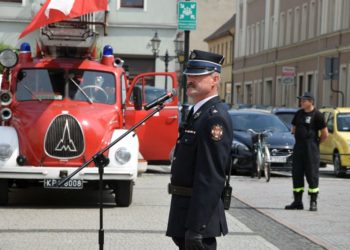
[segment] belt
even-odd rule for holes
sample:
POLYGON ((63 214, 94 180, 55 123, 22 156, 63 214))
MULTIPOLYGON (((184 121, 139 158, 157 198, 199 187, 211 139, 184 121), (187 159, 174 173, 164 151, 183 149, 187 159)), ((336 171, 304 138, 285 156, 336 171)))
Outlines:
POLYGON ((169 183, 168 186, 168 193, 170 194, 182 196, 188 196, 188 197, 192 196, 192 188, 180 186, 176 186, 169 183))

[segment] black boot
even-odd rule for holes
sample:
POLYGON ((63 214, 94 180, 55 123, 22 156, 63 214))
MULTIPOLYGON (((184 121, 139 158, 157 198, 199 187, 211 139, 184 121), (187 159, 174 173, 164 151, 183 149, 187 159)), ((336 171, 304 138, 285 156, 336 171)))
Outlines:
POLYGON ((308 210, 313 211, 317 211, 317 199, 318 193, 313 193, 309 194, 310 196, 310 209, 308 210))
POLYGON ((302 198, 303 192, 293 192, 294 197, 294 201, 289 205, 285 206, 285 209, 288 210, 302 210, 303 208, 302 198))

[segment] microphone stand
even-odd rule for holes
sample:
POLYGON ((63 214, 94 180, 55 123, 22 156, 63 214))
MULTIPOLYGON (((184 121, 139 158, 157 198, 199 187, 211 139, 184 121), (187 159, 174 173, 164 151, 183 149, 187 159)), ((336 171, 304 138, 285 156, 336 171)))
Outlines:
POLYGON ((75 175, 85 168, 93 161, 99 169, 99 213, 100 224, 99 235, 99 250, 103 250, 104 246, 104 240, 103 217, 103 179, 104 169, 109 163, 109 159, 102 153, 104 153, 132 132, 150 118, 164 108, 164 104, 160 103, 155 109, 140 121, 132 127, 119 137, 112 142, 107 146, 98 152, 90 159, 74 171, 69 175, 60 181, 57 185, 59 188, 63 185, 75 175))

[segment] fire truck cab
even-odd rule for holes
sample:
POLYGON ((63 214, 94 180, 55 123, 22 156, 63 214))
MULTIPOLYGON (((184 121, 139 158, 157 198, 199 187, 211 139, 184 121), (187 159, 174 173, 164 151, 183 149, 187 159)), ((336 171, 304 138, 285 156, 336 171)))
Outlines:
MULTIPOLYGON (((138 75, 131 81, 123 67, 123 60, 115 58, 112 46, 105 45, 101 59, 97 59, 96 46, 97 34, 84 16, 67 22, 59 22, 41 28, 36 57, 32 56, 31 48, 28 43, 22 43, 18 54, 10 49, 3 50, 0 54, 0 62, 4 67, 0 96, 0 205, 7 205, 9 198, 8 191, 12 188, 40 185, 46 188, 57 188, 57 182, 71 173, 108 145, 150 112, 142 109, 144 104, 177 87, 176 74, 172 72, 157 73, 153 72, 138 75)), ((104 186, 115 191, 115 201, 118 206, 128 206, 132 203, 133 186, 138 173, 138 160, 141 156, 146 160, 169 160, 170 153, 176 142, 178 123, 177 97, 175 96, 165 103, 165 108, 137 129, 135 134, 130 134, 107 151, 105 155, 110 161, 103 171, 104 186)), ((77 189, 93 187, 98 183, 98 168, 92 163, 77 174, 62 187, 66 189, 77 189)))

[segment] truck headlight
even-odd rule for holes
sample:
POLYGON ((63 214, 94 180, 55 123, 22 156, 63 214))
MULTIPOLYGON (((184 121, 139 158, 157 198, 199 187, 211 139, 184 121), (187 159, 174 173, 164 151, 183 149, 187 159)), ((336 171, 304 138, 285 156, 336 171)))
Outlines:
POLYGON ((115 158, 118 163, 122 165, 127 163, 131 158, 131 153, 129 152, 127 148, 123 147, 117 149, 115 154, 115 158))
POLYGON ((11 156, 13 152, 13 151, 10 145, 8 144, 0 144, 0 160, 4 161, 9 159, 11 156))

